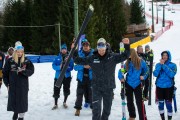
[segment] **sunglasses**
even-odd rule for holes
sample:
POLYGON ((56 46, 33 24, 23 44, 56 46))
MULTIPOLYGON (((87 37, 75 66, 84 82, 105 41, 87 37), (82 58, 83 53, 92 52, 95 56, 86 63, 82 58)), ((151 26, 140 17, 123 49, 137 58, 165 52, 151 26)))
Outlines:
POLYGON ((106 44, 101 42, 97 44, 97 49, 101 49, 101 48, 105 49, 106 48, 106 44))

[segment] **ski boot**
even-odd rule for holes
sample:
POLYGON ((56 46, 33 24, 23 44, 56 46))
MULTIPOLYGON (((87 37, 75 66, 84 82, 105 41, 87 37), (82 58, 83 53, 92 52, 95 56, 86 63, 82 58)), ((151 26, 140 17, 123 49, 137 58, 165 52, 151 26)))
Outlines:
POLYGON ((135 118, 129 118, 129 120, 135 120, 135 118))
POLYGON ((69 108, 68 107, 66 103, 63 103, 63 107, 65 108, 69 108))
POLYGON ((53 110, 57 109, 58 107, 58 105, 54 105, 52 109, 53 110))
POLYGON ((75 116, 79 116, 80 114, 80 110, 77 109, 75 113, 75 116))
POLYGON ((85 102, 84 105, 85 108, 88 108, 89 107, 89 103, 85 102))

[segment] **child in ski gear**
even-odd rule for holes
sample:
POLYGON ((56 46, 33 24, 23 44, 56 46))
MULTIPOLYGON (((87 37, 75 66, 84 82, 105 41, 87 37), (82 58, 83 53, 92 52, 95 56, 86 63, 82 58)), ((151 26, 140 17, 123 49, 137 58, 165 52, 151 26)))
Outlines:
POLYGON ((148 68, 144 60, 139 57, 138 58, 137 52, 133 49, 131 49, 130 52, 130 56, 127 60, 124 67, 127 73, 126 78, 123 77, 121 70, 119 70, 118 77, 121 82, 125 82, 126 93, 127 99, 127 105, 129 113, 129 115, 130 119, 134 120, 136 117, 135 107, 134 105, 133 94, 135 94, 136 102, 138 110, 139 116, 139 120, 144 120, 145 115, 145 111, 144 112, 143 109, 145 110, 145 106, 144 109, 143 107, 144 105, 142 103, 143 99, 142 96, 141 81, 147 80, 146 79, 148 75, 148 68))
MULTIPOLYGON (((5 57, 4 53, 0 51, 0 90, 1 90, 2 82, 3 73, 2 73, 4 62, 5 57)), ((1 92, 1 91, 0 91, 0 92, 1 92)))
MULTIPOLYGON (((77 82, 78 80, 77 89, 77 93, 76 97, 77 96, 75 104, 75 107, 74 107, 76 110, 75 115, 78 116, 80 115, 80 110, 82 109, 81 105, 82 107, 83 94, 85 97, 85 107, 88 107, 88 104, 90 104, 91 109, 92 107, 91 103, 92 99, 92 93, 91 86, 92 74, 92 70, 89 65, 75 65, 74 68, 74 70, 78 71, 77 76, 77 82)), ((94 50, 90 48, 90 43, 86 40, 88 39, 84 39, 82 42, 82 47, 80 51, 78 53, 79 57, 86 58, 84 57, 90 56, 92 55, 94 50)))
POLYGON ((5 61, 7 61, 7 59, 11 58, 14 52, 14 48, 13 47, 9 47, 7 53, 7 57, 6 55, 5 61))
POLYGON ((8 89, 8 100, 7 111, 14 111, 13 120, 22 120, 24 119, 25 112, 29 111, 28 110, 28 100, 29 82, 28 77, 30 77, 34 72, 34 67, 31 61, 25 57, 24 51, 24 47, 22 45, 18 46, 20 45, 16 46, 15 47, 15 51, 12 58, 9 58, 6 62, 3 71, 3 80, 5 85, 8 89), (19 114, 19 119, 18 117, 19 114))
POLYGON ((146 63, 148 65, 149 71, 149 75, 147 79, 149 82, 150 83, 145 82, 146 84, 145 85, 144 92, 144 96, 147 100, 148 98, 148 105, 151 105, 151 92, 152 78, 153 64, 153 59, 154 57, 152 48, 151 50, 149 45, 146 45, 145 48, 146 63), (148 92, 145 91, 147 90, 148 91, 149 88, 149 95, 148 97, 148 92))
MULTIPOLYGON (((145 79, 144 85, 143 96, 143 100, 146 101, 148 100, 148 95, 149 81, 149 74, 146 81, 145 79)), ((147 55, 143 52, 143 48, 140 44, 137 48, 137 52, 138 56, 146 62, 147 62, 146 56, 147 55)), ((147 63, 145 64, 149 65, 147 63)), ((150 66, 148 66, 148 67, 149 67, 150 66)))
MULTIPOLYGON (((61 52, 59 54, 54 60, 52 64, 52 68, 57 72, 55 72, 54 85, 54 92, 53 96, 55 101, 54 105, 52 109, 53 110, 58 108, 58 99, 60 96, 60 91, 61 87, 59 88, 55 86, 57 79, 58 79, 62 69, 65 63, 68 56, 67 49, 66 43, 65 45, 64 43, 61 47, 61 52)), ((70 60, 69 66, 67 70, 63 79, 64 79, 61 86, 63 85, 64 99, 63 104, 64 108, 67 108, 67 104, 66 103, 67 99, 70 94, 70 90, 71 76, 71 71, 73 70, 74 64, 73 60, 71 58, 71 62, 70 60)))
POLYGON ((74 60, 76 64, 87 65, 89 65, 91 68, 93 73, 92 80, 92 105, 93 109, 92 111, 93 115, 92 116, 92 120, 108 120, 110 113, 112 104, 113 90, 115 87, 115 70, 116 64, 117 64, 123 61, 129 57, 129 51, 130 47, 129 43, 129 39, 123 40, 123 42, 125 45, 125 51, 123 54, 115 53, 109 53, 107 49, 106 48, 106 41, 104 38, 100 38, 97 43, 97 51, 94 52, 93 55, 88 57, 82 58, 79 57, 77 52, 74 53, 74 60), (103 99, 103 111, 101 116, 101 105, 103 99))
POLYGON ((153 74, 156 78, 157 76, 156 83, 156 93, 157 95, 159 112, 162 120, 165 120, 164 113, 164 105, 165 103, 167 108, 168 114, 167 112, 168 118, 168 120, 172 120, 172 111, 173 113, 172 106, 172 102, 174 86, 174 76, 175 76, 177 71, 177 67, 175 63, 171 62, 171 55, 169 51, 163 51, 161 54, 161 58, 159 63, 156 64, 155 69, 153 72, 153 74))

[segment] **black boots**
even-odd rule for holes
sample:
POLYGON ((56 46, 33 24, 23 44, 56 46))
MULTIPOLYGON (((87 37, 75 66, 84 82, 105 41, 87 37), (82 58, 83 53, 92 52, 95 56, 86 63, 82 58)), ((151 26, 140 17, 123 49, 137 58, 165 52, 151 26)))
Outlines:
POLYGON ((24 118, 18 118, 18 120, 24 120, 24 118))
POLYGON ((13 120, 17 120, 18 116, 18 113, 14 113, 13 116, 13 120))
POLYGON ((164 113, 159 115, 161 116, 161 120, 165 120, 165 118, 164 113))

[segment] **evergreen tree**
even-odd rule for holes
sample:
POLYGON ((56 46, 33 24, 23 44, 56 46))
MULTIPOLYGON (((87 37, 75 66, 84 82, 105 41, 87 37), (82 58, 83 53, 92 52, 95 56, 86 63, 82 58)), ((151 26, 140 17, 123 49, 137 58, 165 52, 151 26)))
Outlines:
MULTIPOLYGON (((16 1, 12 1, 10 0, 6 6, 5 5, 5 10, 3 20, 3 24, 6 26, 15 26, 24 25, 24 23, 23 19, 24 15, 22 14, 23 12, 24 11, 22 2, 20 0, 16 1)), ((13 27, 9 28, 4 28, 3 35, 3 42, 6 48, 10 46, 14 46, 15 41, 20 40, 22 40, 22 33, 24 32, 23 29, 16 27, 13 27)))
MULTIPOLYGON (((69 50, 70 48, 70 44, 71 44, 74 37, 74 7, 73 9, 74 5, 73 7, 74 3, 74 0, 61 0, 59 8, 58 21, 61 25, 60 27, 61 29, 61 41, 62 45, 64 43, 66 43, 68 47, 69 50)), ((55 43, 56 43, 56 47, 58 51, 59 49, 59 43, 58 38, 55 43)), ((58 34, 58 29, 57 32, 58 34)))
POLYGON ((133 23, 138 24, 146 22, 145 21, 144 16, 143 7, 140 0, 132 0, 131 5, 131 19, 130 17, 131 24, 135 24, 133 23))
POLYGON ((54 53, 54 47, 52 43, 53 43, 53 41, 57 40, 57 36, 55 32, 55 28, 58 21, 58 17, 57 16, 59 12, 58 10, 59 4, 60 6, 59 0, 34 0, 33 8, 32 25, 42 26, 47 25, 55 25, 53 26, 48 26, 37 28, 32 29, 32 39, 30 43, 33 51, 43 53, 41 54, 50 53, 54 53))

